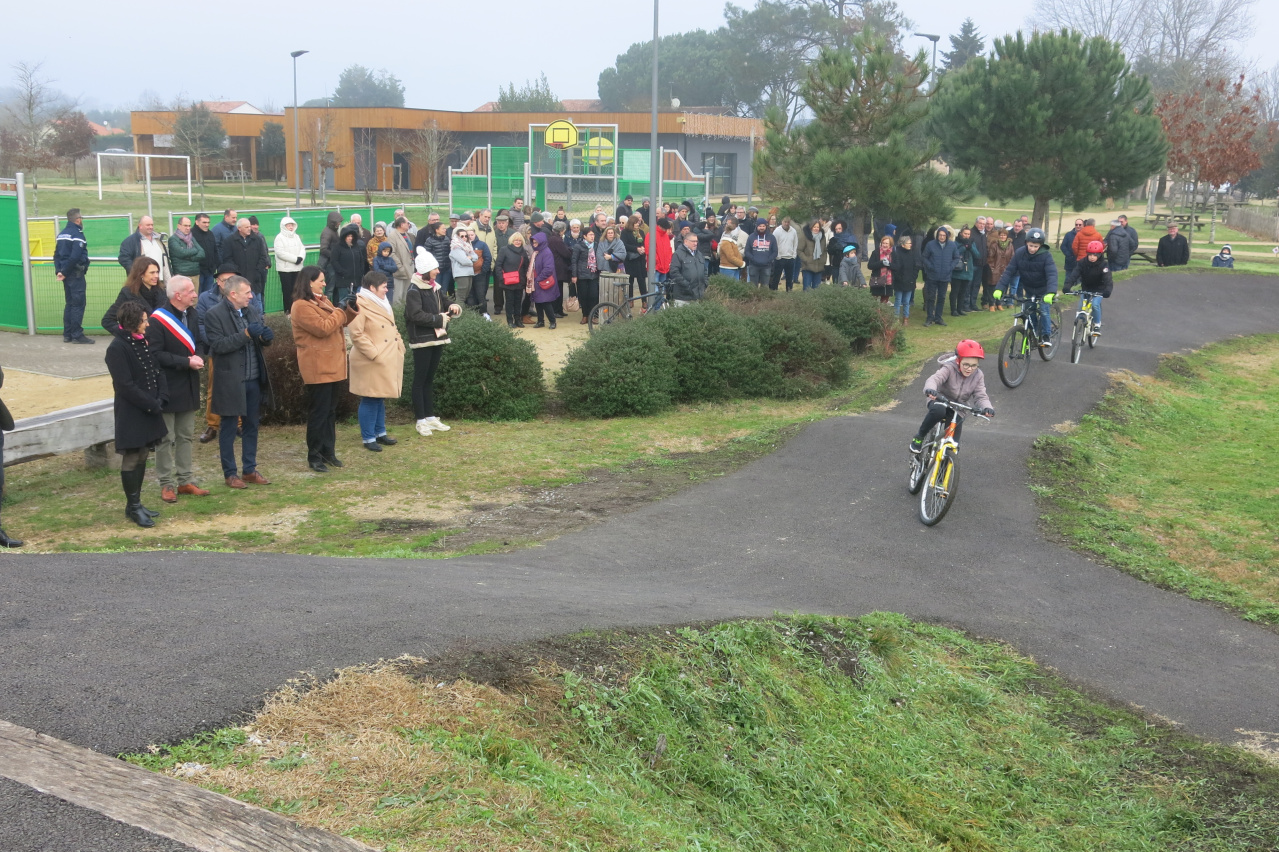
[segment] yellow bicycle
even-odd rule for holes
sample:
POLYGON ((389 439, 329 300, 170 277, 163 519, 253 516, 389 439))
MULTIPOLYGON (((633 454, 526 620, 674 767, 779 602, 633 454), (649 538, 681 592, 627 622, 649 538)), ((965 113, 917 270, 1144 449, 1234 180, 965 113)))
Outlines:
POLYGON ((920 453, 912 456, 908 481, 909 494, 920 494, 919 516, 922 523, 930 527, 941 521, 953 503, 957 493, 959 481, 958 443, 954 436, 959 412, 970 413, 984 420, 991 419, 972 407, 939 396, 935 399, 949 408, 947 420, 934 426, 925 438, 920 453))

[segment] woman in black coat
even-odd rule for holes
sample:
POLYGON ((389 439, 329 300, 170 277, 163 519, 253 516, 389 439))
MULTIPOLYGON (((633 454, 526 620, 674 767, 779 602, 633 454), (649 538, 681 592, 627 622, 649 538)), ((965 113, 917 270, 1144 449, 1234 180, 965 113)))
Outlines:
POLYGON ((160 283, 160 267, 155 259, 145 256, 135 258, 125 283, 112 306, 108 308, 102 319, 102 326, 110 334, 115 335, 119 327, 117 315, 121 306, 127 302, 135 302, 148 314, 155 309, 163 306, 167 301, 164 288, 160 283))
POLYGON ((359 240, 359 226, 352 224, 343 228, 336 243, 332 246, 330 254, 330 264, 331 274, 326 275, 330 301, 335 305, 339 305, 358 288, 360 281, 369 270, 369 263, 366 250, 359 240))
POLYGON ((637 215, 628 220, 621 233, 621 239, 626 250, 626 258, 623 266, 629 278, 628 287, 628 298, 634 298, 634 285, 638 281, 641 295, 647 295, 647 256, 645 247, 646 235, 642 227, 642 217, 637 215))
POLYGON ((508 328, 523 328, 522 305, 522 297, 527 277, 529 257, 525 249, 523 234, 514 230, 509 236, 507 244, 501 249, 495 262, 496 284, 504 293, 505 301, 504 305, 508 328))
POLYGON ((106 350, 105 361, 112 379, 114 393, 115 448, 122 457, 121 480, 126 499, 125 517, 143 528, 153 527, 157 513, 142 506, 140 494, 149 453, 167 433, 161 410, 168 397, 167 383, 163 372, 149 350, 145 334, 148 324, 148 314, 137 301, 128 301, 119 307, 114 338, 106 350))

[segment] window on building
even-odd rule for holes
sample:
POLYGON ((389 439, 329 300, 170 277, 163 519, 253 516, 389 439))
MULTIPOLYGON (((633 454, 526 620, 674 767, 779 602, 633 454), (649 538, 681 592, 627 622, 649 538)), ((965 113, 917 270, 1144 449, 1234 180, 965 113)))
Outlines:
POLYGON ((713 197, 735 193, 735 184, 737 157, 736 153, 703 153, 702 158, 703 173, 710 176, 710 192, 713 197))

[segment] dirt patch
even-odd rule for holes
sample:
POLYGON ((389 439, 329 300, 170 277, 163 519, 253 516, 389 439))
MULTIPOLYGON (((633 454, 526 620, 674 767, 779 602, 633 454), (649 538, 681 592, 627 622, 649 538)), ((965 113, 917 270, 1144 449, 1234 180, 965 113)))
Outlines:
MULTIPOLYGON (((508 504, 490 503, 471 504, 471 511, 458 515, 449 524, 454 531, 421 548, 422 552, 451 553, 489 542, 503 548, 533 541, 545 541, 668 496, 703 480, 724 475, 775 449, 799 431, 799 425, 780 430, 773 442, 752 442, 748 448, 733 442, 713 451, 671 453, 655 461, 637 461, 618 470, 599 469, 588 472, 584 481, 555 488, 533 486, 514 489, 516 500, 508 504)), ((434 530, 441 526, 438 518, 394 518, 399 525, 435 523, 434 530)))
POLYGON ((49 413, 63 409, 113 398, 114 393, 110 376, 98 376, 76 379, 69 379, 24 372, 10 368, 5 373, 3 399, 15 419, 30 417, 49 413))

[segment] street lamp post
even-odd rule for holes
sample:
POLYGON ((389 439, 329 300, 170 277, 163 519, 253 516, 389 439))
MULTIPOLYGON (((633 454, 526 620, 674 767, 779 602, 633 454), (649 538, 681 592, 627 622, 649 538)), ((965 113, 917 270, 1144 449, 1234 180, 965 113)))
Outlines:
POLYGON ((932 71, 932 79, 930 83, 930 95, 935 89, 937 74, 937 45, 941 37, 941 35, 916 32, 912 34, 918 37, 922 37, 930 40, 933 44, 932 71))
POLYGON ((653 50, 651 96, 650 161, 650 197, 649 220, 650 248, 648 252, 647 263, 648 281, 656 288, 656 281, 657 212, 662 200, 661 169, 658 139, 658 10, 658 0, 654 0, 653 5, 654 26, 653 31, 653 50))
POLYGON ((295 206, 300 206, 301 173, 300 164, 298 118, 298 106, 296 61, 298 57, 309 52, 305 50, 291 51, 293 63, 294 114, 293 118, 294 128, 295 194, 295 206))

